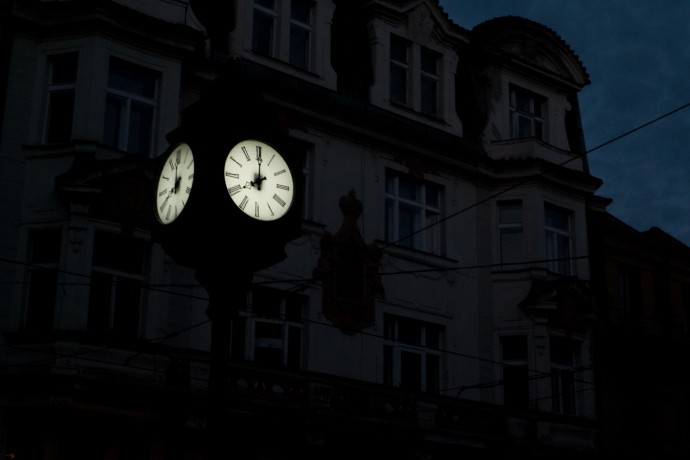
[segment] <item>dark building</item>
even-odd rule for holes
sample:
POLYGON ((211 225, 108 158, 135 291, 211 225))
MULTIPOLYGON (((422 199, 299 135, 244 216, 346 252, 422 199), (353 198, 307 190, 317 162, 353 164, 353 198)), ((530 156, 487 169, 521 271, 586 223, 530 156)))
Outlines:
POLYGON ((687 357, 687 323, 688 249, 659 231, 619 233, 596 191, 603 182, 588 172, 577 95, 590 79, 578 57, 554 30, 520 17, 499 17, 467 30, 453 23, 436 0, 238 0, 223 2, 168 0, 14 0, 3 3, 0 26, 0 134, 0 299, 0 454, 18 459, 194 459, 206 457, 277 458, 481 458, 500 454, 530 458, 580 458, 636 451, 628 441, 637 441, 648 452, 686 453, 687 378, 666 366, 687 357), (631 291, 625 311, 658 307, 657 320, 639 328, 618 320, 620 260, 645 269, 638 285, 657 300, 636 304, 631 291), (644 248, 645 252, 618 260, 618 245, 644 248), (655 397, 635 400, 640 390, 655 397))

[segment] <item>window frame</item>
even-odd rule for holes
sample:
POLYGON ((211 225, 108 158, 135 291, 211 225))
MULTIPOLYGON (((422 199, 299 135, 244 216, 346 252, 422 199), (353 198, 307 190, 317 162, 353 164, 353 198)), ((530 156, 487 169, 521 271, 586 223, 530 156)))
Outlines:
POLYGON ((551 408, 552 412, 568 415, 577 415, 578 393, 576 373, 576 365, 578 358, 577 341, 563 337, 553 335, 549 337, 549 362, 550 366, 551 408), (569 350, 568 362, 560 361, 554 359, 555 348, 558 343, 569 350))
MULTIPOLYGON (((79 77, 79 63, 80 53, 77 49, 72 51, 52 52, 47 55, 47 68, 46 97, 42 141, 47 144, 69 142, 72 138, 75 113, 77 85, 79 77), (69 128, 65 127, 67 132, 59 134, 56 140, 52 134, 53 120, 53 96, 59 94, 66 94, 71 92, 71 105, 69 117, 69 128), (62 58, 68 58, 72 56, 75 58, 74 67, 74 78, 72 81, 54 82, 56 60, 62 58)), ((66 120, 62 117, 58 117, 60 123, 66 120)))
POLYGON ((509 113, 510 139, 531 139, 545 140, 546 122, 547 98, 546 97, 515 84, 511 83, 509 86, 509 113), (527 122, 530 126, 526 135, 522 133, 522 122, 527 122), (527 102, 527 109, 521 108, 518 102, 518 97, 527 102))
POLYGON ((503 385, 503 404, 508 407, 520 410, 527 410, 530 406, 530 376, 529 353, 530 347, 529 340, 529 336, 525 334, 504 334, 499 337, 499 348, 502 366, 501 369, 501 377, 503 385), (516 350, 515 344, 508 347, 507 340, 514 339, 524 340, 524 356, 506 356, 506 351, 510 350, 513 354, 516 350))
POLYGON ((393 32, 389 34, 388 51, 388 99, 390 104, 406 108, 427 116, 439 118, 443 117, 443 68, 444 54, 438 50, 419 44, 393 32), (433 57, 435 69, 432 74, 425 64, 427 57, 433 57), (425 88, 429 82, 433 85, 433 96, 429 97, 428 92, 425 88), (400 58, 404 55, 404 60, 400 58))
POLYGON ((385 170, 385 240, 400 246, 434 254, 441 255, 443 250, 443 233, 442 226, 444 189, 440 184, 406 174, 393 169, 385 170), (412 223, 414 230, 402 235, 401 208, 406 208, 411 211, 416 210, 418 219, 412 223), (402 197, 400 191, 400 180, 406 180, 421 190, 419 200, 402 197), (427 198, 430 193, 436 194, 437 206, 430 205, 427 198), (422 232, 430 232, 425 236, 421 235, 422 232), (408 244, 404 244, 407 239, 412 241, 408 244))
POLYGON ((313 72, 315 65, 314 59, 315 51, 315 24, 317 3, 310 0, 270 1, 271 5, 267 5, 265 1, 260 4, 255 0, 251 6, 251 30, 249 36, 249 50, 256 55, 281 61, 297 69, 313 72), (260 15, 269 19, 271 23, 269 37, 264 37, 269 43, 265 46, 266 50, 260 49, 257 38, 257 19, 260 15), (304 6, 308 6, 308 23, 294 16, 293 2, 303 2, 304 6), (301 31, 306 38, 303 46, 296 48, 295 44, 296 36, 294 35, 297 30, 301 31))
POLYGON ((395 387, 413 391, 432 392, 438 393, 441 389, 441 381, 444 366, 442 351, 442 345, 445 338, 445 327, 440 324, 387 313, 383 317, 384 325, 383 339, 384 369, 383 379, 385 384, 395 387), (404 377, 409 374, 402 368, 406 365, 403 358, 405 354, 419 357, 418 379, 412 385, 404 377), (401 326, 403 322, 408 326, 416 326, 419 330, 419 339, 417 344, 402 340, 401 326), (435 330, 435 346, 430 344, 431 339, 429 338, 431 330, 435 330), (432 372, 436 374, 431 376, 432 372))
MULTIPOLYGON (((93 248, 91 268, 91 280, 88 299, 86 327, 89 332, 127 339, 136 339, 141 337, 143 333, 143 316, 146 299, 144 286, 150 255, 150 246, 147 241, 134 237, 127 238, 141 246, 140 265, 138 271, 128 267, 101 264, 97 257, 99 246, 98 235, 105 235, 105 238, 118 238, 123 242, 122 236, 104 229, 95 229, 93 236, 93 248), (138 289, 138 297, 135 314, 137 318, 133 320, 131 314, 131 309, 128 305, 125 315, 120 315, 123 306, 120 302, 124 290, 125 298, 129 298, 127 290, 131 285, 138 289), (128 319, 127 323, 131 327, 123 326, 119 319, 124 317, 128 319), (110 283, 108 288, 105 283, 99 286, 96 282, 98 278, 110 283), (107 295, 107 304, 98 303, 103 300, 107 295), (97 294, 104 296, 97 299, 97 294), (135 322, 134 327, 128 322, 135 322)), ((99 244, 110 247, 105 240, 99 244)))
POLYGON ((547 260, 547 267, 549 271, 565 276, 569 276, 574 274, 573 256, 574 252, 574 212, 570 209, 547 202, 545 202, 543 215, 544 221, 544 235, 545 257, 547 260), (566 221, 566 228, 549 225, 549 220, 547 214, 549 211, 558 212, 566 221), (564 246, 562 240, 567 240, 564 246), (565 249, 564 253, 560 252, 565 249))
MULTIPOLYGON (((238 326, 244 330, 237 331, 240 341, 239 345, 241 349, 234 355, 263 366, 291 369, 304 369, 304 346, 306 342, 306 321, 308 309, 308 296, 271 288, 256 287, 247 292, 248 308, 239 312, 238 326), (273 340, 280 340, 279 346, 260 346, 259 341, 256 335, 259 328, 265 326, 278 326, 281 331, 281 337, 273 340), (257 296, 257 291, 262 291, 268 295, 273 295, 278 301, 278 315, 272 315, 260 312, 258 307, 254 305, 254 301, 257 296), (257 359, 257 349, 281 349, 280 363, 276 364, 263 360, 257 359), (295 318, 295 310, 299 310, 299 316, 295 318), (291 307, 287 304, 291 301, 296 303, 291 307)), ((234 343, 239 343, 235 339, 234 343)))
POLYGON ((157 152, 157 136, 158 132, 161 90, 163 76, 161 72, 148 66, 142 65, 132 60, 115 55, 110 55, 108 59, 108 68, 106 74, 105 96, 102 140, 104 144, 116 149, 132 154, 151 157, 157 152), (154 86, 151 97, 113 86, 111 80, 113 65, 119 63, 129 70, 141 70, 140 76, 151 79, 154 86), (134 146, 130 145, 132 128, 132 115, 135 111, 132 107, 138 105, 143 106, 151 110, 149 121, 147 145, 147 151, 132 151, 134 146), (118 108, 118 128, 116 129, 114 143, 105 138, 108 136, 110 101, 115 99, 121 102, 118 108))
POLYGON ((526 262, 525 257, 525 221, 523 200, 519 198, 515 198, 496 201, 496 213, 498 236, 498 259, 501 264, 510 265, 517 263, 526 262), (509 256, 504 249, 507 243, 504 239, 504 235, 516 235, 519 239, 519 246, 516 252, 511 252, 509 256), (504 221, 503 217, 504 215, 503 211, 508 206, 517 206, 520 216, 519 220, 511 221, 504 221))

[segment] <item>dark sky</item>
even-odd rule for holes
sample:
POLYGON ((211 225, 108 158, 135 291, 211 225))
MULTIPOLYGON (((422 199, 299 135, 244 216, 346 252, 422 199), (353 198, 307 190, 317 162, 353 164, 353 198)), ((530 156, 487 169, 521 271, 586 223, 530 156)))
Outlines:
POLYGON ((589 155, 591 173, 605 182, 597 194, 614 199, 608 211, 638 230, 644 231, 655 225, 690 246, 690 106, 603 147, 598 146, 690 103, 690 1, 678 0, 440 0, 441 5, 456 24, 469 29, 488 19, 507 15, 520 16, 540 23, 554 30, 573 50, 588 71, 591 82, 579 95, 586 146, 589 150, 596 149, 589 155))

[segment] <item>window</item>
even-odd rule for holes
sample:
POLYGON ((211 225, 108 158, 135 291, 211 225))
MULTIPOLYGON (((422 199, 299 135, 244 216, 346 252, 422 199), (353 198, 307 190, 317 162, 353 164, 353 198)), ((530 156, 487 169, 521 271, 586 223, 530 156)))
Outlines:
POLYGON ((78 52, 54 55, 48 58, 49 66, 49 76, 48 93, 47 116, 45 134, 45 143, 58 143, 70 141, 72 134, 76 82, 78 62, 78 52))
POLYGON ((415 391, 438 392, 440 388, 441 363, 440 354, 442 327, 439 325, 391 315, 384 315, 384 383, 405 389, 415 391))
POLYGON ((507 264, 525 262, 523 246, 523 228, 522 205, 521 200, 508 200, 498 202, 498 221, 500 262, 507 264))
POLYGON ((139 337, 143 277, 148 249, 148 245, 143 241, 98 230, 95 235, 87 325, 89 331, 98 334, 111 334, 118 337, 131 339, 139 337))
POLYGON ((54 328, 54 318, 57 295, 58 271, 61 243, 61 230, 57 228, 31 230, 29 237, 29 261, 27 303, 27 309, 25 323, 27 329, 45 331, 54 328))
POLYGON ((111 56, 109 67, 103 143, 111 147, 135 154, 151 155, 154 150, 154 128, 157 96, 160 77, 160 73, 111 56))
POLYGON ((503 365, 503 389, 504 405, 510 408, 522 410, 526 410, 529 405, 528 353, 528 346, 527 337, 523 335, 516 335, 514 336, 504 336, 500 338, 501 354, 503 365))
POLYGON ((390 44, 390 69, 389 92, 390 101, 396 104, 404 105, 427 114, 434 115, 439 114, 440 96, 440 80, 441 54, 428 48, 416 44, 396 35, 391 35, 390 44))
POLYGON ((556 273, 567 275, 571 274, 571 211, 547 203, 545 206, 545 235, 546 257, 549 260, 548 265, 548 269, 556 273))
POLYGON ((255 288, 250 293, 249 308, 236 321, 236 325, 233 331, 233 356, 249 360, 261 365, 280 368, 300 369, 302 365, 303 323, 307 302, 306 296, 268 288, 255 288))
POLYGON ((439 186, 427 182, 413 177, 388 171, 385 180, 386 196, 385 218, 386 222, 386 240, 395 243, 412 248, 435 253, 440 253, 440 230, 439 226, 440 216, 441 190, 439 186))
POLYGON ((545 98, 518 87, 511 85, 510 90, 510 122, 511 138, 516 139, 528 138, 533 137, 542 140, 544 123, 543 117, 543 113, 545 102, 545 98))
POLYGON ((575 357, 575 342, 571 340, 560 337, 550 337, 551 384, 552 410, 555 412, 574 415, 576 410, 575 401, 575 371, 574 367, 575 357))
POLYGON ((288 2, 277 2, 273 0, 255 0, 254 5, 252 37, 252 50, 258 54, 283 60, 297 67, 304 69, 309 69, 311 64, 310 60, 311 56, 313 0, 292 0, 289 4, 289 13, 279 9, 288 5, 288 2), (281 43, 286 43, 287 47, 281 47, 281 43))

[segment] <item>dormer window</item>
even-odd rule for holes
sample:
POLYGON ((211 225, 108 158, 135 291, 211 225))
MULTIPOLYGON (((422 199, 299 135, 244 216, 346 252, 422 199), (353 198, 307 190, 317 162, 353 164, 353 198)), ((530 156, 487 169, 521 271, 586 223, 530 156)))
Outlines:
POLYGON ((293 0, 289 2, 277 2, 273 0, 255 0, 254 5, 252 40, 252 51, 258 54, 282 60, 302 69, 309 69, 311 65, 311 52, 313 4, 313 0, 293 0), (284 8, 289 6, 289 10, 284 8))
POLYGON ((510 134, 512 139, 535 138, 543 141, 544 121, 543 115, 546 98, 519 87, 512 85, 510 87, 510 134))
POLYGON ((431 115, 438 115, 440 111, 440 72, 441 54, 429 48, 414 43, 396 35, 391 35, 390 44, 390 78, 389 83, 390 101, 395 104, 403 105, 420 112, 431 115))

